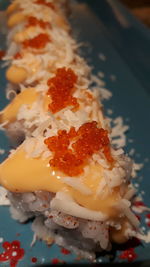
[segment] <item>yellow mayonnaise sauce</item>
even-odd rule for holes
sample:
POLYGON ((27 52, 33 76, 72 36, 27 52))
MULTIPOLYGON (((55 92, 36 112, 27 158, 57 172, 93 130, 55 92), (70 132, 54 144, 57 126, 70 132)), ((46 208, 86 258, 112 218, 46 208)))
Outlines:
MULTIPOLYGON (((54 171, 54 169, 49 166, 49 158, 43 159, 40 157, 36 158, 28 157, 24 149, 24 144, 18 148, 14 154, 13 154, 0 165, 0 184, 10 191, 23 193, 24 192, 33 192, 39 190, 47 191, 55 193, 62 190, 67 190, 70 195, 74 198, 77 203, 87 208, 98 211, 102 211, 110 216, 116 216, 117 212, 113 207, 117 202, 120 198, 119 194, 119 190, 114 190, 105 197, 101 195, 96 197, 96 191, 98 183, 103 179, 102 168, 99 164, 93 164, 89 165, 89 171, 83 176, 82 183, 92 190, 90 195, 86 195, 70 186, 65 184, 63 181, 64 174, 54 171)), ((70 179, 78 179, 77 177, 70 179)), ((108 190, 108 188, 105 189, 108 190)))
MULTIPOLYGON (((18 11, 17 11, 18 5, 19 4, 15 2, 8 6, 8 7, 6 11, 6 14, 9 16, 8 21, 7 23, 8 27, 12 27, 25 20, 26 16, 22 13, 18 11), (14 13, 15 10, 16 11, 16 12, 14 13)), ((66 31, 68 31, 70 28, 67 22, 65 17, 63 16, 59 10, 57 10, 58 14, 56 13, 53 19, 55 20, 53 21, 58 27, 62 28, 66 31)), ((49 9, 43 9, 43 15, 46 19, 47 16, 49 19, 49 9)))
POLYGON ((129 229, 129 223, 127 219, 128 218, 123 217, 123 218, 116 222, 120 223, 121 227, 121 229, 117 230, 119 229, 111 228, 110 231, 110 235, 111 241, 115 242, 116 243, 122 244, 126 242, 127 242, 128 238, 129 239, 125 234, 126 230, 129 229))
POLYGON ((39 94, 34 88, 29 88, 16 95, 16 97, 12 100, 13 101, 9 104, 1 111, 0 116, 0 123, 2 123, 6 121, 11 122, 15 121, 17 116, 17 114, 20 108, 23 104, 25 104, 29 105, 29 109, 35 101, 36 101, 39 94))
POLYGON ((9 15, 17 9, 18 5, 18 3, 14 1, 13 3, 9 5, 6 11, 6 14, 9 15))
POLYGON ((34 33, 36 30, 35 26, 31 26, 26 28, 20 32, 18 32, 13 36, 13 40, 18 43, 22 42, 27 39, 29 39, 32 34, 34 34, 34 33))
POLYGON ((10 16, 8 19, 7 23, 8 27, 11 27, 9 28, 13 27, 18 24, 24 21, 25 19, 25 15, 22 13, 18 11, 19 12, 16 12, 11 15, 10 16))
POLYGON ((6 72, 6 76, 7 80, 15 84, 18 84, 23 82, 27 79, 28 75, 28 72, 24 69, 26 68, 16 66, 14 65, 13 65, 9 67, 6 72))

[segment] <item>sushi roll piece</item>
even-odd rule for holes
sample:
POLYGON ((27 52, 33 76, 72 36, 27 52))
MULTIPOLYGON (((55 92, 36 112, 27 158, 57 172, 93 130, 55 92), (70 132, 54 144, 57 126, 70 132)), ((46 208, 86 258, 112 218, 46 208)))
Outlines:
POLYGON ((131 160, 119 151, 116 151, 111 148, 107 131, 100 127, 96 121, 90 121, 76 128, 72 126, 69 131, 59 129, 55 135, 49 123, 43 130, 43 134, 32 138, 28 138, 14 151, 10 155, 0 166, 0 182, 2 186, 8 190, 8 194, 11 204, 11 213, 13 218, 23 222, 31 217, 35 218, 32 227, 38 238, 48 242, 52 239, 59 245, 63 246, 85 257, 94 258, 95 252, 111 248, 111 242, 122 243, 126 242, 129 238, 128 231, 139 231, 139 222, 135 215, 131 212, 131 200, 135 192, 130 180, 132 165, 131 160))

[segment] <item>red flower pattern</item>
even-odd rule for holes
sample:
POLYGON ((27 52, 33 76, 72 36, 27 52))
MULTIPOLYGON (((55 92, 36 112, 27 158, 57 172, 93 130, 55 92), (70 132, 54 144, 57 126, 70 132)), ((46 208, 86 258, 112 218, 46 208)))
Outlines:
POLYGON ((71 253, 70 251, 64 248, 62 248, 61 251, 62 254, 67 255, 71 253))
POLYGON ((24 255, 24 249, 20 247, 20 241, 16 240, 12 241, 11 243, 7 242, 7 241, 2 244, 2 248, 3 247, 5 251, 0 254, 0 262, 10 261, 10 267, 16 267, 16 266, 18 262, 18 261, 22 259, 24 255))
POLYGON ((122 252, 119 256, 120 259, 126 259, 129 261, 127 262, 131 262, 134 261, 137 257, 138 255, 135 253, 134 248, 129 248, 131 249, 128 249, 122 252))

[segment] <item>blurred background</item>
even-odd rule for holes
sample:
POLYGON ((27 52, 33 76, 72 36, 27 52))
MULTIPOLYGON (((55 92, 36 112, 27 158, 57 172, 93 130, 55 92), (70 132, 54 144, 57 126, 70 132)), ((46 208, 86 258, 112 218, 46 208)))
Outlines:
POLYGON ((141 20, 141 22, 145 24, 149 27, 150 27, 150 0, 119 0, 128 8, 129 8, 130 11, 140 20, 141 20))

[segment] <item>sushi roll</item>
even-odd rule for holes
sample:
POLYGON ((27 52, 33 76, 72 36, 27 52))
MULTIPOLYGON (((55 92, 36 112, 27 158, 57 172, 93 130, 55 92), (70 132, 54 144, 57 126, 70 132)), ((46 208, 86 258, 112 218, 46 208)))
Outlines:
MULTIPOLYGON (((132 233, 139 233, 139 221, 132 211, 132 199, 135 193, 135 189, 131 182, 132 160, 124 154, 123 150, 113 148, 110 136, 111 130, 103 113, 102 105, 98 97, 97 91, 90 91, 90 68, 86 63, 77 53, 77 45, 70 35, 70 30, 64 11, 66 6, 63 1, 46 1, 42 0, 28 1, 15 0, 7 10, 9 27, 13 27, 9 34, 10 46, 12 45, 11 41, 17 43, 16 47, 20 54, 18 59, 14 59, 12 55, 11 64, 7 72, 7 77, 10 82, 19 86, 19 92, 6 108, 1 113, 1 123, 5 123, 7 130, 19 122, 14 131, 17 139, 19 134, 17 129, 21 128, 24 135, 22 142, 17 148, 13 150, 5 161, 0 164, 0 184, 7 190, 11 205, 10 211, 13 218, 23 223, 30 218, 34 218, 32 228, 37 238, 41 239, 48 243, 54 242, 86 258, 94 259, 97 252, 111 249, 112 243, 124 243, 132 237, 132 233), (28 47, 37 34, 32 28, 30 38, 26 28, 26 24, 31 13, 36 19, 50 24, 47 29, 40 27, 40 31, 50 31, 47 45, 39 49, 28 47), (30 53, 34 65, 36 58, 42 61, 35 77, 27 62, 23 61, 26 53, 30 53), (16 76, 25 78, 16 82, 9 77, 8 73, 14 66, 28 71, 29 75, 18 75, 16 76), (25 31, 21 40, 26 46, 22 46, 15 36, 25 31), (12 23, 12 16, 16 16, 16 12, 20 12, 17 16, 17 25, 12 23), (59 17, 63 18, 64 24, 58 23, 59 17), (63 40, 60 44, 60 32, 63 40), (49 63, 44 64, 46 58, 49 63), (26 41, 26 32, 28 37, 26 41)), ((9 47, 6 59, 11 50, 9 47)), ((44 43, 38 42, 40 46, 44 43)))

